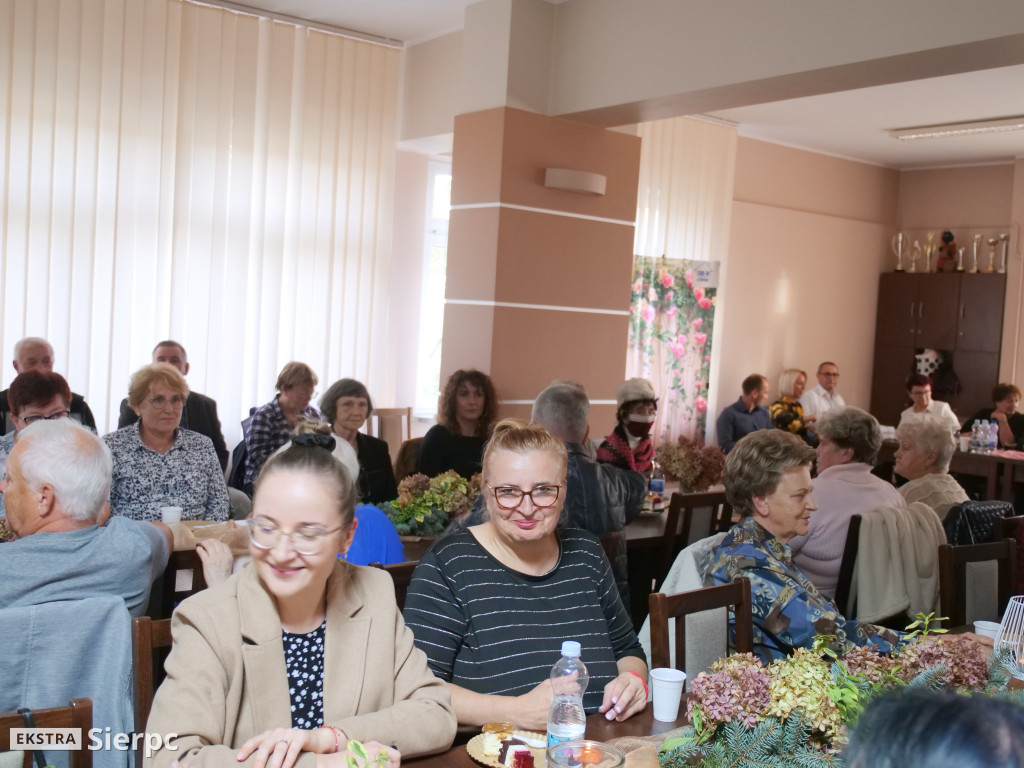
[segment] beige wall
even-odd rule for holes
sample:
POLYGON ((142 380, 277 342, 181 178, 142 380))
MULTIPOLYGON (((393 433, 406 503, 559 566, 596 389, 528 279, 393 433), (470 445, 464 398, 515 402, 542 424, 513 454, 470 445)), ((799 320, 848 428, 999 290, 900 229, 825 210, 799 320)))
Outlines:
POLYGON ((851 405, 869 406, 878 275, 889 267, 888 241, 895 226, 898 172, 740 137, 738 141, 730 245, 719 296, 720 317, 717 342, 722 353, 719 379, 715 385, 719 410, 738 398, 742 378, 755 371, 769 376, 774 400, 779 373, 786 367, 800 367, 811 373, 822 360, 836 360, 842 372, 840 391, 851 405))

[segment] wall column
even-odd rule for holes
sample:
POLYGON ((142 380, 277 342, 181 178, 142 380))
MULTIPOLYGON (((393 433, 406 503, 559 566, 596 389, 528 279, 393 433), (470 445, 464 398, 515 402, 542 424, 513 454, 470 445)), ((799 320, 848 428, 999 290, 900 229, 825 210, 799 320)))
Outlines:
MULTIPOLYGON (((534 396, 554 379, 574 379, 585 385, 591 400, 614 400, 614 390, 624 377, 640 150, 639 137, 502 106, 455 118, 452 197, 441 374, 442 383, 457 368, 475 367, 490 373, 503 403, 501 416, 528 416, 534 396), (545 168, 561 168, 600 174, 608 178, 604 196, 545 188, 545 168)), ((591 425, 593 436, 604 435, 614 424, 614 404, 592 404, 591 425)))

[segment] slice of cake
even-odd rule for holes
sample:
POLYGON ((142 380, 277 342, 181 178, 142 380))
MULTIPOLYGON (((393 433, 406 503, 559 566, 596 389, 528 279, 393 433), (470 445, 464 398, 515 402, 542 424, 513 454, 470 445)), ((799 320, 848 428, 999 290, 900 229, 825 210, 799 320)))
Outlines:
POLYGON ((499 761, 505 766, 509 768, 524 768, 522 760, 524 755, 529 758, 529 763, 531 767, 533 763, 533 757, 529 748, 524 744, 509 744, 506 749, 504 744, 502 749, 505 749, 505 756, 499 761))

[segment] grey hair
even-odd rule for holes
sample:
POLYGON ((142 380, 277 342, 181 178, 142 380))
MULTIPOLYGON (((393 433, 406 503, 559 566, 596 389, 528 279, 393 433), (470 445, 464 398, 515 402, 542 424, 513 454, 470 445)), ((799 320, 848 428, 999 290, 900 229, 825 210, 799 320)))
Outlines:
POLYGON ((70 419, 41 420, 28 426, 19 433, 18 445, 22 446, 19 457, 20 471, 30 489, 36 493, 45 485, 51 486, 65 516, 76 521, 95 523, 109 496, 112 472, 112 458, 109 449, 103 441, 89 429, 70 419))
POLYGON ((842 449, 853 449, 852 461, 874 465, 882 440, 878 421, 868 413, 856 407, 841 407, 831 409, 822 415, 818 421, 818 433, 842 449))
POLYGON ((14 349, 14 359, 17 360, 24 349, 40 346, 47 347, 52 358, 54 353, 52 345, 45 338, 39 337, 27 337, 16 342, 14 349))
POLYGON ((556 381, 551 384, 537 396, 532 409, 531 420, 566 442, 582 443, 587 431, 589 418, 589 399, 584 388, 579 383, 564 381, 556 381))
POLYGON ((741 517, 749 517, 755 513, 753 498, 771 495, 777 488, 785 471, 795 467, 810 466, 816 454, 802 439, 788 432, 774 429, 754 431, 742 438, 727 455, 724 477, 727 500, 741 517))
POLYGON ((949 426, 944 422, 933 416, 925 414, 922 418, 900 425, 897 430, 897 434, 900 440, 907 440, 918 451, 925 454, 932 453, 936 454, 936 460, 929 468, 932 473, 944 473, 948 472, 950 461, 955 450, 956 444, 949 426))

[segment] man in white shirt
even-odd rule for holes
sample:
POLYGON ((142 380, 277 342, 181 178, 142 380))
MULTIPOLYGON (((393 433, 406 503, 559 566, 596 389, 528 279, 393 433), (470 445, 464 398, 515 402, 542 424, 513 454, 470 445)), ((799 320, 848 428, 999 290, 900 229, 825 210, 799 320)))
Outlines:
POLYGON ((822 362, 819 366, 817 372, 817 386, 805 391, 800 398, 800 403, 803 409, 805 421, 812 424, 825 413, 833 408, 846 406, 845 400, 835 390, 840 375, 838 367, 834 362, 822 362))

